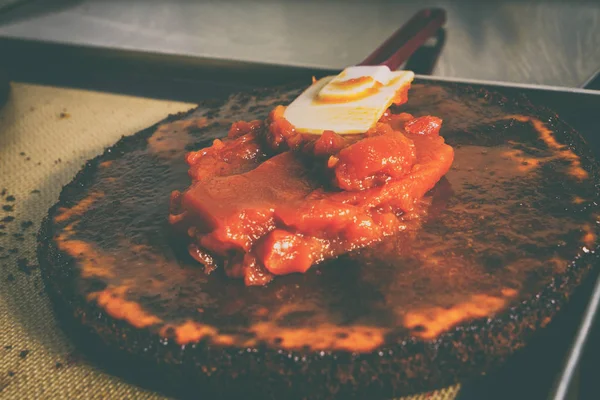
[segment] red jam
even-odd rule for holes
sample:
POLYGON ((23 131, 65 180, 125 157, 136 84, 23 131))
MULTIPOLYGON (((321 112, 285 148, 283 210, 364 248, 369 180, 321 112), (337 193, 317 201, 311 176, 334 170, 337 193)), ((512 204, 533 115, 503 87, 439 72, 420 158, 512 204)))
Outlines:
POLYGON ((366 246, 402 229, 404 216, 446 173, 452 164, 454 152, 439 134, 442 120, 429 116, 415 118, 407 113, 393 114, 388 110, 374 128, 363 134, 340 136, 330 130, 318 135, 301 135, 283 116, 284 107, 280 106, 273 110, 266 121, 237 122, 232 125, 227 138, 214 141, 213 145, 187 155, 191 185, 186 191, 172 193, 170 223, 188 236, 190 254, 210 271, 221 265, 229 277, 243 279, 247 285, 265 285, 276 275, 305 272, 312 266, 326 259, 366 246))

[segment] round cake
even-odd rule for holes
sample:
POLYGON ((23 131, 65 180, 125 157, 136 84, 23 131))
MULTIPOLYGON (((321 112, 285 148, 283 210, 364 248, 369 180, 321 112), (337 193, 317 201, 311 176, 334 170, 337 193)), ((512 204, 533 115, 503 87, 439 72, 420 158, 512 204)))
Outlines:
POLYGON ((431 206, 419 229, 407 230, 368 247, 320 264, 301 274, 282 275, 263 287, 249 287, 216 271, 209 275, 187 252, 185 243, 171 231, 168 221, 170 194, 189 185, 185 153, 197 150, 226 135, 232 122, 262 119, 278 104, 287 104, 304 89, 297 85, 234 95, 227 100, 203 103, 189 113, 173 116, 155 126, 125 138, 88 163, 62 191, 58 203, 51 208, 38 236, 38 255, 44 281, 62 321, 82 335, 79 339, 113 355, 145 377, 159 377, 166 390, 226 397, 299 398, 387 398, 437 389, 494 371, 549 324, 597 261, 598 166, 583 138, 550 111, 533 106, 524 98, 510 99, 496 93, 455 84, 415 82, 401 111, 416 115, 436 115, 444 121, 440 133, 455 150, 453 167, 428 195, 431 206))

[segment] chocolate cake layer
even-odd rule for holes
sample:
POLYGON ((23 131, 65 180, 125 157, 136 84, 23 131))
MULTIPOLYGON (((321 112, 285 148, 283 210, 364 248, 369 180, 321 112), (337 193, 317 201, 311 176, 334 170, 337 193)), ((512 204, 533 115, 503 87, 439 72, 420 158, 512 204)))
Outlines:
POLYGON ((508 99, 498 94, 457 85, 415 83, 402 110, 417 116, 434 114, 443 120, 441 134, 455 150, 453 168, 428 195, 429 213, 419 228, 406 230, 375 245, 311 268, 307 273, 280 277, 264 287, 248 287, 215 271, 209 275, 188 254, 184 243, 168 228, 169 194, 190 184, 184 159, 185 151, 196 150, 225 135, 234 121, 264 118, 275 105, 288 103, 302 88, 288 87, 237 95, 224 102, 202 104, 189 114, 175 116, 116 144, 87 165, 63 191, 57 204, 50 210, 39 235, 39 258, 46 286, 67 322, 80 326, 114 350, 149 370, 157 370, 174 387, 190 386, 215 395, 254 395, 270 398, 385 398, 439 388, 493 371, 548 324, 597 261, 598 167, 583 139, 551 112, 531 105, 524 99, 508 99))

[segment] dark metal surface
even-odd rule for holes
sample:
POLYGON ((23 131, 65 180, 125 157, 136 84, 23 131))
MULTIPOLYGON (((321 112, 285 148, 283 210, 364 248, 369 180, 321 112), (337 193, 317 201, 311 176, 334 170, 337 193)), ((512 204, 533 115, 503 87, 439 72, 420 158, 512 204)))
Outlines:
POLYGON ((600 69, 599 69, 590 77, 586 80, 582 86, 584 88, 591 90, 600 90, 600 69))
POLYGON ((584 314, 581 324, 574 341, 571 347, 565 363, 561 371, 561 377, 554 385, 550 398, 554 400, 563 400, 567 398, 574 376, 581 361, 583 352, 586 348, 586 344, 590 336, 594 321, 597 315, 600 302, 600 276, 597 281, 584 314))
POLYGON ((254 63, 241 63, 173 55, 165 56, 153 53, 100 49, 8 39, 0 39, 0 54, 2 54, 2 64, 11 80, 60 86, 75 87, 157 98, 193 102, 208 98, 223 97, 234 91, 254 87, 272 86, 295 80, 305 79, 309 84, 312 75, 325 75, 336 70, 308 69, 290 66, 276 66, 254 63))
POLYGON ((1 69, 0 70, 0 108, 4 105, 7 100, 10 89, 9 81, 6 72, 1 69))
POLYGON ((244 62, 256 62, 330 69, 339 69, 357 63, 419 9, 426 7, 442 7, 448 12, 447 45, 434 72, 436 76, 480 79, 577 87, 600 66, 600 2, 587 0, 570 1, 566 0, 521 1, 507 0, 483 1, 466 0, 392 1, 387 0, 357 1, 334 0, 324 1, 269 0, 247 1, 238 0, 206 1, 175 0, 171 1, 123 0, 41 0, 28 2, 0 16, 0 37, 25 39, 103 48, 244 62))

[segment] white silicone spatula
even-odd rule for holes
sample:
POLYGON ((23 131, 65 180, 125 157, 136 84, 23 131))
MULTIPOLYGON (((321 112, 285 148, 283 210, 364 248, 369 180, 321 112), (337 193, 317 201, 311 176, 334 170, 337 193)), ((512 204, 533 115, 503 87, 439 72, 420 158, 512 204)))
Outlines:
POLYGON ((414 78, 413 71, 396 71, 410 56, 442 27, 447 19, 443 9, 427 9, 419 12, 414 16, 362 62, 357 65, 346 68, 338 76, 327 76, 315 82, 291 103, 286 109, 284 116, 300 133, 319 134, 326 130, 331 130, 341 134, 353 134, 364 133, 376 123, 391 104, 395 101, 398 93, 408 87, 414 78))

